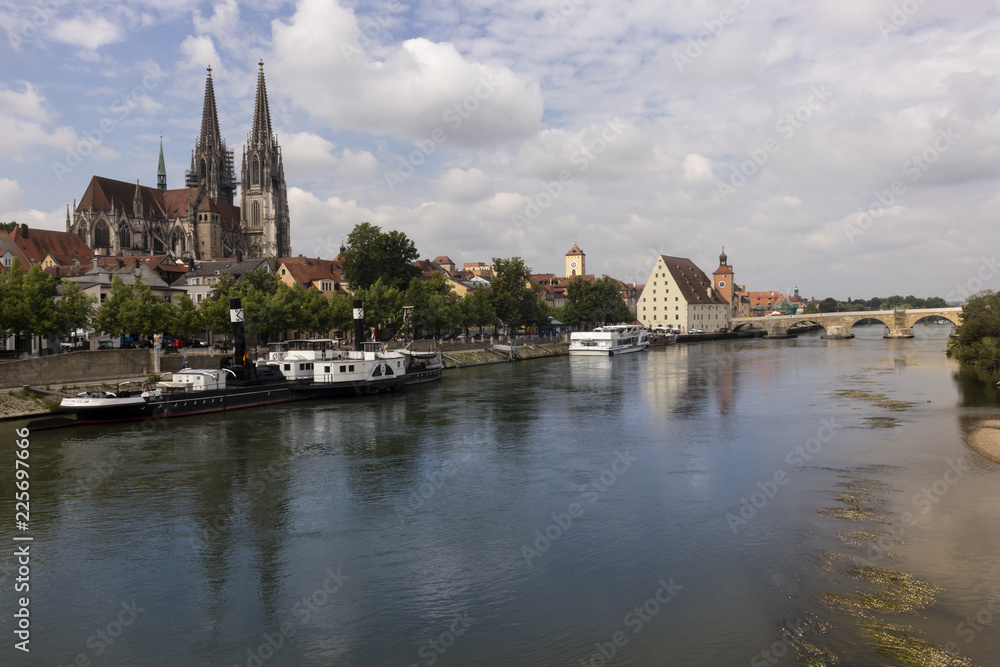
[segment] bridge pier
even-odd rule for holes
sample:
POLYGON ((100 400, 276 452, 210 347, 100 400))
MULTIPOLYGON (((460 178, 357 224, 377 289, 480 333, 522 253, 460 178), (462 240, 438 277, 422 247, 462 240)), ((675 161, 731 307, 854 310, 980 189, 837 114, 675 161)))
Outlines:
POLYGON ((883 338, 892 339, 897 339, 914 338, 911 328, 892 328, 889 332, 883 336, 883 338))
POLYGON ((788 327, 778 324, 769 324, 766 328, 766 337, 773 339, 797 338, 797 334, 788 334, 788 327))
POLYGON ((820 337, 824 339, 851 339, 855 337, 854 333, 850 333, 849 327, 845 326, 828 326, 825 334, 820 337))

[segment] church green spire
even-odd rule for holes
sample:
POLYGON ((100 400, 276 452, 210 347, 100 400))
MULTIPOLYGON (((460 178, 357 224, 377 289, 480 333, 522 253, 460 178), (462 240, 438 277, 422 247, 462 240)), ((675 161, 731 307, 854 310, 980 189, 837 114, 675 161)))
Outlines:
POLYGON ((157 189, 163 194, 167 188, 165 164, 162 141, 162 135, 160 138, 160 145, 159 160, 157 176, 157 189))

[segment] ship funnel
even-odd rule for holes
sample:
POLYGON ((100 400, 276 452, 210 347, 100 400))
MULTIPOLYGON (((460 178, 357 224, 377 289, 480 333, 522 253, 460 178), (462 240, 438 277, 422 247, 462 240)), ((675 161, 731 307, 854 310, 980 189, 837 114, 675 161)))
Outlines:
POLYGON ((363 350, 363 345, 365 324, 364 319, 364 313, 361 300, 355 299, 353 303, 354 331, 355 345, 355 350, 363 350))
POLYGON ((244 312, 241 303, 241 297, 230 298, 230 318, 233 328, 234 350, 234 364, 241 365, 247 365, 248 358, 247 353, 244 329, 244 312))

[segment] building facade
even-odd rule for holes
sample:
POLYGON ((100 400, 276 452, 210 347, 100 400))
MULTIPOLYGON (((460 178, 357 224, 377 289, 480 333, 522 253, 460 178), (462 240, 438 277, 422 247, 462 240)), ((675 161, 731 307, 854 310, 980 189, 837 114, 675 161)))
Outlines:
POLYGON ((729 326, 730 305, 723 296, 719 294, 703 271, 686 258, 672 257, 660 255, 651 272, 637 304, 637 319, 644 325, 650 328, 678 329, 683 332, 697 331, 714 332, 729 326))
POLYGON ((72 219, 67 212, 67 230, 76 234, 98 255, 117 256, 166 254, 174 258, 206 259, 235 256, 238 252, 248 257, 291 256, 290 223, 281 152, 271 127, 262 62, 258 76, 253 124, 244 149, 241 181, 236 183, 233 154, 221 136, 210 67, 207 75, 201 129, 195 145, 183 188, 169 190, 161 141, 156 188, 94 176, 79 203, 75 203, 72 219), (240 184, 240 205, 235 204, 236 186, 240 184))

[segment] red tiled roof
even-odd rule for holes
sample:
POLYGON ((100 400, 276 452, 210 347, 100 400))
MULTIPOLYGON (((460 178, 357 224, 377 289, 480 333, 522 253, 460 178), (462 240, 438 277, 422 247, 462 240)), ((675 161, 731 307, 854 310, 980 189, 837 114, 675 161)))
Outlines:
POLYGON ((338 283, 342 277, 342 269, 338 260, 331 260, 298 256, 299 257, 280 258, 276 261, 279 267, 284 266, 295 281, 303 287, 307 287, 317 280, 331 280, 338 283))
POLYGON ((144 216, 150 218, 159 218, 165 216, 164 196, 155 188, 97 176, 93 176, 83 197, 77 204, 77 211, 96 210, 109 211, 113 208, 124 211, 130 217, 135 215, 134 206, 136 192, 138 188, 144 216))
MULTIPOLYGON (((198 188, 183 188, 168 190, 162 194, 157 188, 101 177, 94 175, 83 197, 77 204, 77 211, 96 210, 109 211, 113 208, 124 211, 130 218, 135 216, 134 206, 136 190, 138 189, 143 210, 143 217, 153 219, 168 217, 172 218, 189 216, 190 205, 197 198, 198 188)), ((240 223, 240 208, 236 206, 214 201, 206 196, 200 203, 197 210, 219 213, 222 225, 226 227, 238 227, 240 223)))
POLYGON ((574 255, 585 255, 581 249, 577 246, 579 245, 575 244, 566 254, 567 256, 574 255))
POLYGON ((26 224, 22 224, 12 232, 11 239, 21 250, 25 257, 37 263, 41 262, 50 254, 59 265, 73 264, 73 258, 82 262, 89 262, 94 253, 86 244, 81 237, 73 233, 41 229, 30 229, 26 224))
POLYGON ((776 291, 751 291, 746 293, 750 300, 751 306, 772 306, 777 305, 788 296, 776 291))
POLYGON ((0 256, 9 251, 14 257, 18 259, 22 269, 27 272, 30 267, 30 262, 28 258, 20 248, 8 232, 0 229, 0 256))
POLYGON ((197 188, 184 188, 180 189, 167 190, 163 195, 165 209, 167 217, 185 217, 189 215, 189 209, 197 194, 197 188))
POLYGON ((709 296, 709 289, 713 286, 706 274, 689 259, 685 258, 665 256, 661 255, 661 258, 681 292, 681 295, 688 304, 727 304, 726 300, 720 295, 712 291, 712 296, 709 296))

